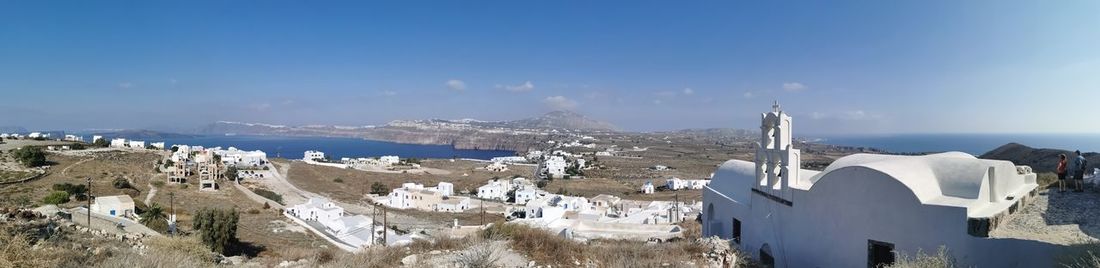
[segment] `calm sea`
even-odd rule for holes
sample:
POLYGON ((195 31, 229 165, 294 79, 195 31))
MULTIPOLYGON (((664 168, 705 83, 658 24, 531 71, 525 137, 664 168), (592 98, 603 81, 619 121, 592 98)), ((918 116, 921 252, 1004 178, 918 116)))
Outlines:
POLYGON ((1100 152, 1100 134, 904 134, 906 135, 840 136, 824 137, 820 143, 828 144, 878 148, 893 152, 928 152, 959 151, 976 155, 980 155, 1007 143, 1014 142, 1037 148, 1049 148, 1069 150, 1080 150, 1084 152, 1100 152))
POLYGON ((305 151, 310 150, 324 151, 330 159, 339 159, 343 157, 374 157, 386 155, 395 155, 405 158, 459 158, 488 159, 501 156, 513 156, 515 152, 500 150, 476 150, 456 149, 449 145, 427 145, 405 144, 350 138, 300 137, 257 136, 200 136, 191 138, 144 139, 148 142, 164 141, 168 147, 174 144, 199 145, 207 148, 219 146, 225 148, 232 146, 242 150, 261 150, 267 153, 269 157, 279 157, 293 159, 302 158, 305 151))

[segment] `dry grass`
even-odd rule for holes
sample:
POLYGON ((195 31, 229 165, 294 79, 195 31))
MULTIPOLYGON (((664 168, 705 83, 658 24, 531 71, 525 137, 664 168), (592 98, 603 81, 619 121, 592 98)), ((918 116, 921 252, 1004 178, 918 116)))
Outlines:
POLYGON ((402 183, 411 182, 419 183, 430 186, 436 185, 440 182, 449 182, 455 185, 455 192, 474 191, 492 177, 509 178, 516 176, 530 177, 533 172, 533 167, 511 166, 509 171, 503 172, 490 172, 482 169, 487 163, 469 161, 425 160, 421 163, 425 167, 442 169, 452 172, 447 175, 421 174, 401 174, 370 172, 352 169, 345 169, 307 164, 297 161, 273 160, 280 164, 289 164, 290 168, 287 177, 298 187, 311 192, 326 194, 336 199, 348 201, 358 201, 370 192, 370 185, 376 182, 380 183, 391 189, 400 187, 402 183), (334 182, 337 177, 343 182, 334 182))
POLYGON ((946 247, 941 246, 935 255, 929 255, 919 249, 916 256, 899 256, 895 263, 885 267, 892 268, 949 268, 956 267, 956 261, 948 252, 946 247))
POLYGON ((1073 268, 1093 268, 1100 267, 1100 247, 1100 243, 1089 243, 1087 244, 1079 244, 1066 247, 1056 258, 1056 262, 1059 266, 1073 268))
POLYGON ((113 256, 95 267, 118 268, 127 268, 134 267, 135 264, 140 264, 144 267, 158 268, 209 267, 217 267, 214 263, 213 253, 206 248, 198 239, 191 237, 159 237, 145 240, 148 247, 146 254, 138 254, 134 252, 126 252, 117 256, 113 256))
POLYGON ((661 266, 665 264, 676 266, 689 266, 693 264, 703 264, 704 247, 692 241, 681 241, 658 244, 651 244, 635 241, 602 240, 592 241, 587 244, 561 237, 540 229, 517 224, 507 224, 497 223, 480 233, 481 237, 489 239, 508 239, 512 248, 540 264, 548 264, 556 266, 575 266, 579 263, 592 263, 599 267, 646 267, 661 266))

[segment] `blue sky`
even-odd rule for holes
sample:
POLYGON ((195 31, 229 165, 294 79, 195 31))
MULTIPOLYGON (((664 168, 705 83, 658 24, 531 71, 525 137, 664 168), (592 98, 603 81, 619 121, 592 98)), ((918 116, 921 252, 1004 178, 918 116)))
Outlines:
POLYGON ((0 125, 16 125, 34 129, 137 128, 185 129, 220 120, 292 124, 369 125, 396 119, 444 118, 517 119, 566 108, 636 131, 718 127, 753 128, 775 98, 795 117, 796 131, 809 134, 1008 132, 1013 133, 1100 133, 1095 107, 1100 97, 1100 1, 863 1, 830 3, 719 1, 128 1, 4 1, 0 3, 0 115, 0 125))

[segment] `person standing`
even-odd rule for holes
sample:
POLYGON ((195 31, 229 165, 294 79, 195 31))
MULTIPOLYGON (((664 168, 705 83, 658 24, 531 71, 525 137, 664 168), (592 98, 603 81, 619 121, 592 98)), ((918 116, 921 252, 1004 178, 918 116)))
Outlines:
POLYGON ((1075 168, 1073 169, 1074 173, 1073 172, 1075 182, 1078 184, 1077 192, 1083 192, 1084 184, 1083 179, 1087 164, 1087 160, 1082 156, 1080 151, 1078 150, 1074 152, 1076 156, 1074 160, 1074 164, 1075 168))
POLYGON ((1067 173, 1067 158, 1065 154, 1059 154, 1059 160, 1056 171, 1058 182, 1059 188, 1059 192, 1065 192, 1066 190, 1065 182, 1067 173))

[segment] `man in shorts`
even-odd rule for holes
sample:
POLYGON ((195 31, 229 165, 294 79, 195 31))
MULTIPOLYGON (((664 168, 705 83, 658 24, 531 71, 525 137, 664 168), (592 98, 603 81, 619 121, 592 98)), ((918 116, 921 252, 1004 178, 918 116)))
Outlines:
POLYGON ((1086 169, 1087 165, 1087 160, 1082 156, 1080 151, 1078 149, 1075 153, 1075 157, 1073 163, 1073 179, 1077 186, 1077 192, 1083 192, 1084 187, 1084 183, 1083 181, 1084 177, 1084 173, 1086 169))

